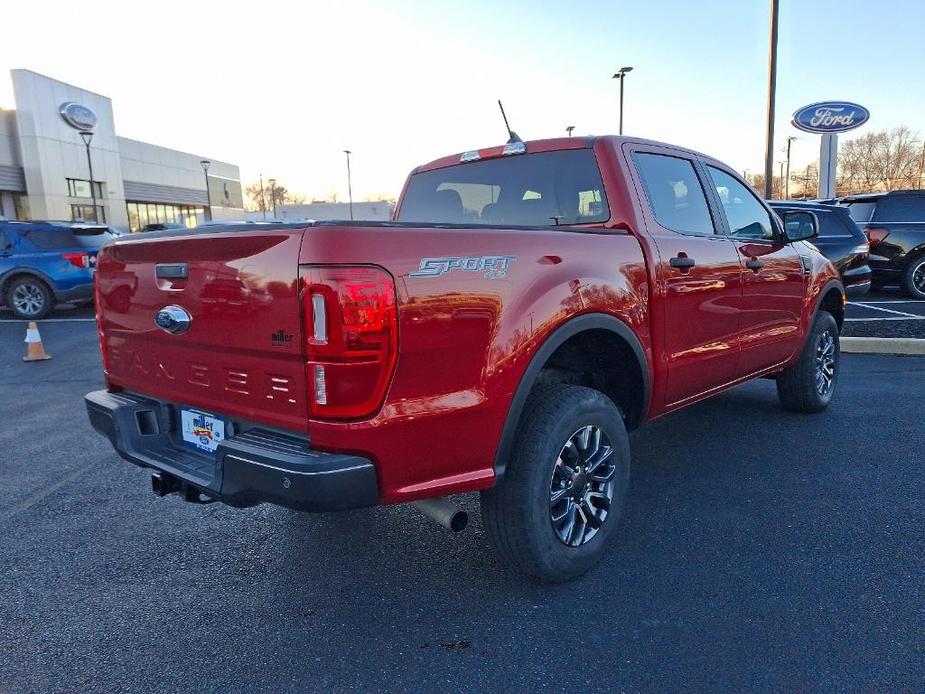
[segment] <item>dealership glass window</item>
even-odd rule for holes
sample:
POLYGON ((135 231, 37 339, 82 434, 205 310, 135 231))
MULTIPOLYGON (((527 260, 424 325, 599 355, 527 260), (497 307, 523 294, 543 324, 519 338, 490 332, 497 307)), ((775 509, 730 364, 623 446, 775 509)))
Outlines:
POLYGON ((77 205, 71 204, 71 217, 72 221, 87 221, 106 222, 105 210, 103 206, 98 206, 94 209, 93 205, 77 205))
MULTIPOLYGON (((90 183, 91 182, 87 180, 67 178, 68 190, 69 197, 92 198, 90 183)), ((94 180, 93 184, 95 191, 96 198, 100 199, 103 197, 102 190, 102 183, 94 180)))
POLYGON ((191 228, 197 226, 197 215, 201 215, 204 210, 200 207, 157 203, 135 202, 129 202, 126 204, 130 230, 134 233, 141 231, 146 225, 156 223, 179 223, 191 228))
POLYGON ((20 220, 31 220, 30 211, 29 200, 27 195, 19 194, 14 194, 13 197, 15 219, 20 220))

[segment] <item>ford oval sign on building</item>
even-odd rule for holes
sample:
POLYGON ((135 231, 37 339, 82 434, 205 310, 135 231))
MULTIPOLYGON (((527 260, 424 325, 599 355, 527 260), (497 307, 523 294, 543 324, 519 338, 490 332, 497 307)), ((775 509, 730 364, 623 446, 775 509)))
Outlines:
POLYGON ((88 107, 74 102, 67 102, 60 105, 59 112, 64 120, 75 129, 82 130, 91 130, 97 125, 98 121, 96 113, 88 107))
POLYGON ((822 134, 831 134, 845 132, 858 127, 866 122, 870 116, 869 111, 864 107, 854 103, 838 101, 830 101, 816 103, 805 106, 794 113, 792 120, 793 126, 806 132, 822 134))

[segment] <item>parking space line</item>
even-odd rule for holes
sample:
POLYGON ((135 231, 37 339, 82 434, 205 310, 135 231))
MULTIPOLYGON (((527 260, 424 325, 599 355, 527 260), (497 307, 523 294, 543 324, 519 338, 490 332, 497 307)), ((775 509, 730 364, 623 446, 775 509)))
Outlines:
POLYGON ((866 304, 866 303, 856 302, 852 305, 893 314, 909 317, 916 318, 921 317, 916 314, 908 313, 866 304))
POLYGON ((85 472, 85 467, 79 465, 74 467, 71 472, 60 478, 54 483, 32 494, 17 504, 15 504, 10 508, 0 513, 0 520, 6 520, 23 511, 27 510, 52 494, 85 472))
MULTIPOLYGON (((95 322, 96 318, 53 318, 49 319, 43 319, 34 322, 40 323, 62 322, 95 322)), ((24 324, 29 322, 31 322, 23 319, 7 318, 9 319, 0 318, 0 323, 24 324)))
POLYGON ((848 302, 849 304, 854 305, 877 304, 895 304, 918 303, 925 303, 925 300, 904 299, 904 300, 896 299, 890 300, 866 300, 862 303, 856 302, 848 302))
POLYGON ((925 320, 925 316, 911 316, 907 317, 901 316, 892 316, 888 317, 860 318, 845 318, 845 322, 860 322, 883 321, 904 321, 925 320))

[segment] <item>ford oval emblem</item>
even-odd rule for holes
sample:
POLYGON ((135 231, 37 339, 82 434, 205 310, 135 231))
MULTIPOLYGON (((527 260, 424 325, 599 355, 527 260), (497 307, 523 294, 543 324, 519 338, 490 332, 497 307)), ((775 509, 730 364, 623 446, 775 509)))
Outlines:
POLYGON ((179 334, 185 332, 189 329, 192 318, 186 310, 179 306, 173 305, 169 305, 158 311, 155 317, 155 323, 162 329, 172 334, 179 334))
POLYGON ((816 103, 805 106, 794 113, 792 119, 793 126, 806 132, 823 134, 845 132, 858 127, 869 120, 870 112, 864 107, 854 103, 838 101, 829 101, 816 103))
POLYGON ((64 120, 72 127, 79 130, 93 130, 99 122, 96 113, 88 107, 74 102, 65 102, 59 107, 59 112, 64 120))

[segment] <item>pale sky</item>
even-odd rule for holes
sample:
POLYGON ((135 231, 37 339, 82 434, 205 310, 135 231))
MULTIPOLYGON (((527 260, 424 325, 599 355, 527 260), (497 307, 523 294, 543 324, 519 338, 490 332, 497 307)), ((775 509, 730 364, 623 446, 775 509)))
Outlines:
MULTIPOLYGON (((410 168, 445 154, 504 143, 506 135, 495 101, 502 98, 513 128, 526 140, 563 135, 567 125, 576 125, 576 134, 615 134, 618 122, 617 81, 609 78, 620 65, 636 68, 626 79, 625 133, 689 146, 717 157, 740 171, 763 169, 769 10, 765 0, 713 0, 487 1, 360 0, 355 2, 174 2, 145 3, 100 1, 86 5, 33 0, 4 5, 0 51, 0 106, 14 106, 8 70, 23 67, 113 98, 117 134, 240 164, 243 183, 274 177, 293 191, 320 198, 335 191, 346 200, 344 149, 352 150, 354 195, 357 200, 380 194, 396 197, 410 168)), ((925 134, 925 40, 925 2, 910 0, 781 0, 776 160, 788 134, 796 134, 792 167, 799 168, 818 157, 819 137, 796 131, 788 123, 794 110, 811 102, 832 99, 856 101, 872 111, 870 123, 844 138, 901 124, 925 134)))

